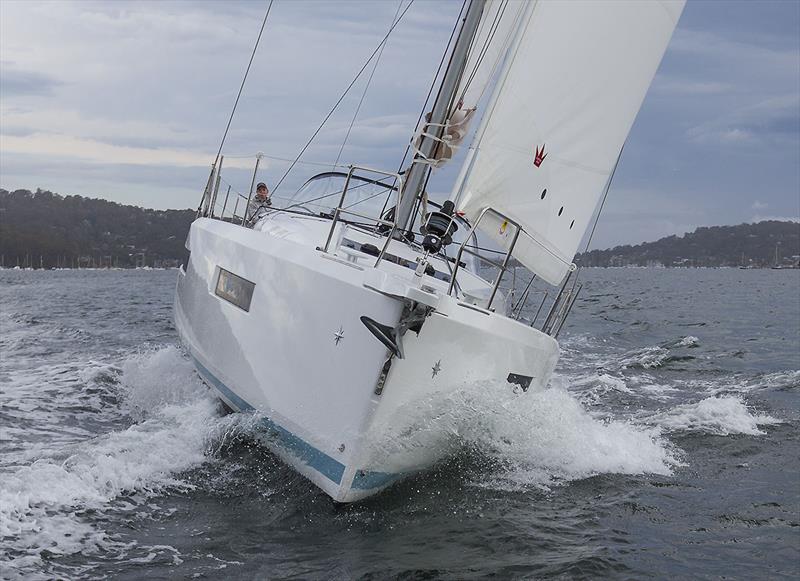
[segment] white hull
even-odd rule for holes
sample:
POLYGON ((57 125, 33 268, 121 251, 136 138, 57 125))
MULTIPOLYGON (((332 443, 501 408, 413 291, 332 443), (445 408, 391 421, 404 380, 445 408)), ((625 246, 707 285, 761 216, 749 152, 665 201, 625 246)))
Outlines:
MULTIPOLYGON (((177 328, 202 377, 233 410, 261 412, 271 449, 337 501, 350 502, 372 495, 406 475, 430 466, 447 453, 447 434, 429 430, 420 446, 405 446, 390 439, 413 422, 414 404, 451 392, 470 382, 507 379, 510 374, 531 377, 531 389, 544 387, 557 361, 559 344, 551 337, 509 318, 463 302, 448 294, 445 282, 424 276, 426 290, 420 289, 414 271, 386 260, 374 269, 374 258, 340 247, 336 257, 319 251, 331 222, 288 214, 267 219, 256 231, 203 217, 193 223, 187 245, 191 253, 187 268, 179 276, 174 314, 177 328), (418 333, 408 330, 403 337, 404 358, 393 358, 380 390, 381 373, 390 352, 361 322, 362 315, 394 328, 411 300, 432 308, 418 333), (220 267, 255 284, 249 313, 214 294, 220 267)), ((342 225, 336 237, 363 238, 370 235, 342 225)), ((388 253, 407 257, 412 249, 393 241, 388 253)), ((513 384, 494 382, 495 389, 514 389, 513 384)), ((487 283, 470 274, 477 288, 487 283)))

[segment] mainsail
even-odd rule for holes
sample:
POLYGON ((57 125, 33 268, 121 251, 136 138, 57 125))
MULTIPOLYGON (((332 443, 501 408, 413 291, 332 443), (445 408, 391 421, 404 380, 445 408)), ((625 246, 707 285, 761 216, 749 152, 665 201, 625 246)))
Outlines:
MULTIPOLYGON (((523 4, 509 3, 502 18, 513 17, 514 26, 499 25, 493 42, 505 44, 503 67, 453 195, 458 209, 474 221, 488 206, 519 223, 523 230, 513 255, 545 281, 557 285, 564 277, 590 221, 682 11, 685 0, 571 0, 567 2, 540 0, 523 4)), ((512 231, 503 221, 485 217, 479 228, 502 244, 512 231)), ((484 15, 484 26, 506 3, 496 2, 484 15)), ((489 80, 491 69, 476 84, 477 90, 489 80)), ((497 61, 496 52, 490 53, 489 64, 497 61)))

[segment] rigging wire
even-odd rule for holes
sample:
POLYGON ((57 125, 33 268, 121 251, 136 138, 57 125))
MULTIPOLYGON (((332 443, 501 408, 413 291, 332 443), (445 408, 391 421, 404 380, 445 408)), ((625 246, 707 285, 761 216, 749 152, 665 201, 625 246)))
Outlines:
MULTIPOLYGON (((462 19, 469 0, 464 0, 461 8, 452 30, 439 64, 430 86, 416 123, 414 136, 425 114, 433 92, 436 86, 436 82, 441 72, 452 45, 457 30, 462 19)), ((410 141, 405 150, 402 158, 398 166, 397 173, 402 173, 403 167, 410 151, 412 143, 410 141)), ((390 194, 384 203, 381 215, 385 213, 390 198, 390 194)), ((412 213, 416 215, 418 208, 412 213)))
MULTIPOLYGON (((472 82, 476 76, 481 65, 498 30, 508 4, 508 0, 503 0, 500 7, 493 17, 487 36, 479 50, 476 41, 483 29, 483 22, 478 32, 473 39, 468 51, 471 55, 478 49, 478 57, 470 72, 466 77, 467 79, 460 94, 456 96, 450 105, 453 109, 450 114, 454 112, 458 105, 463 99, 472 82)), ((421 196, 414 209, 412 215, 416 215, 420 210, 420 206, 425 203, 425 196, 421 196)), ((427 191, 427 186, 433 172, 429 172, 426 177, 423 186, 423 192, 427 191)), ((478 98, 478 101, 483 98, 483 94, 488 86, 488 82, 478 98)), ((461 13, 456 23, 456 28, 461 19, 461 13)), ((497 67, 498 61, 493 64, 493 70, 497 67)), ((462 14, 466 5, 466 1, 462 6, 462 14)), ((467 71, 462 71, 462 80, 467 71)), ((409 148, 407 148, 406 153, 403 158, 405 160, 409 148)), ((451 37, 455 32, 455 27, 451 37)), ((444 61, 444 55, 442 61, 444 61)))
POLYGON ((410 7, 414 4, 415 0, 411 0, 399 17, 390 28, 379 44, 358 72, 317 128, 279 180, 272 192, 277 192, 278 189, 304 153, 336 110, 350 90, 375 56, 380 51, 390 35, 403 18, 410 7))
POLYGON ((585 248, 584 253, 587 252, 603 209, 612 183, 623 152, 625 144, 623 144, 611 173, 597 214, 585 248))
MULTIPOLYGON (((477 74, 478 71, 487 53, 496 33, 499 28, 500 23, 504 15, 508 3, 506 0, 498 10, 493 20, 489 33, 471 73, 466 82, 459 99, 463 99, 477 74)), ((495 63, 492 68, 496 67, 497 63, 495 63)), ((482 91, 481 96, 482 98, 483 93, 482 91)))
MULTIPOLYGON (((624 142, 610 175, 597 213, 584 250, 584 254, 587 252, 596 229, 601 214, 605 205, 609 191, 624 150, 625 143, 624 142)), ((572 292, 576 288, 581 268, 578 268, 573 281, 572 292)))
MULTIPOLYGON (((469 0, 464 0, 462 6, 451 33, 436 72, 432 81, 427 95, 417 120, 415 127, 415 132, 424 116, 429 102, 436 84, 445 62, 460 22, 461 22, 465 9, 469 0)), ((410 142, 407 146, 398 168, 398 174, 401 170, 411 148, 410 142)))
POLYGON ((245 72, 236 98, 229 118, 213 165, 215 166, 218 162, 228 133, 248 76, 268 18, 273 4, 274 0, 270 0, 257 38, 245 72))
MULTIPOLYGON (((357 117, 365 98, 387 43, 383 43, 377 56, 375 62, 365 85, 364 90, 358 103, 343 141, 339 149, 334 165, 334 169, 337 167, 344 149, 348 140, 357 117)), ((392 26, 395 23, 402 7, 404 0, 400 0, 396 11, 392 20, 392 26)))
MULTIPOLYGON (((270 155, 265 154, 262 152, 257 153, 241 154, 238 155, 226 154, 225 159, 249 159, 257 157, 258 153, 263 158, 276 161, 289 162, 295 161, 293 159, 270 155)), ((333 166, 340 168, 348 168, 349 166, 345 164, 335 164, 329 161, 325 162, 321 161, 299 161, 296 163, 303 165, 310 165, 330 168, 333 166)))

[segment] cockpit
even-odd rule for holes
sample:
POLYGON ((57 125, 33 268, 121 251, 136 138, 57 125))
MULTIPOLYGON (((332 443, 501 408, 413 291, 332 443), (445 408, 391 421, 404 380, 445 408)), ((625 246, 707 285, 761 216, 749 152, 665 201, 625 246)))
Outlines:
MULTIPOLYGON (((343 214, 340 219, 352 226, 361 227, 384 234, 388 232, 388 228, 362 217, 373 217, 391 221, 394 217, 394 209, 397 199, 396 177, 392 176, 381 179, 375 179, 355 174, 351 175, 349 184, 347 184, 348 174, 344 172, 330 171, 313 176, 302 185, 292 197, 275 202, 276 207, 285 211, 299 212, 331 219, 341 199, 342 191, 347 187, 347 199, 342 209, 357 213, 360 217, 343 214)), ((427 209, 416 208, 414 226, 403 235, 414 246, 422 241, 421 231, 424 213, 441 209, 442 204, 432 201, 427 201, 427 209)), ((472 228, 462 216, 455 215, 452 240, 456 247, 464 241, 472 228)), ((470 255, 468 268, 474 271, 473 257, 470 255)), ((472 247, 478 248, 477 239, 473 233, 472 247)))

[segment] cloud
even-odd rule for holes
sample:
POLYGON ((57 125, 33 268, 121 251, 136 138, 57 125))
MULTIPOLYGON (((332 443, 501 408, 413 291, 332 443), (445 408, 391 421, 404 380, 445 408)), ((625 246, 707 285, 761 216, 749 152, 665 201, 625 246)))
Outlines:
POLYGON ((800 94, 789 94, 774 97, 727 112, 706 122, 691 128, 687 132, 688 139, 701 143, 707 142, 729 144, 786 141, 797 144, 800 139, 800 94))
MULTIPOLYGON (((121 146, 88 139, 56 134, 35 133, 22 137, 11 135, 3 135, 0 139, 3 151, 7 153, 47 156, 53 156, 61 158, 76 158, 101 164, 154 165, 182 167, 208 167, 215 154, 209 151, 205 152, 199 151, 121 146)), ((231 159, 228 165, 235 167, 251 167, 252 163, 237 159, 231 159)))
POLYGON ((729 37, 710 30, 699 30, 687 27, 679 27, 675 32, 669 49, 676 53, 685 53, 695 59, 718 62, 726 68, 737 64, 744 69, 750 69, 754 66, 761 67, 756 73, 765 75, 790 73, 795 70, 799 58, 792 46, 771 46, 766 42, 740 40, 741 35, 729 37))
POLYGON ((44 96, 52 94, 54 89, 61 84, 58 80, 48 75, 32 70, 22 70, 16 67, 14 63, 3 60, 0 64, 0 77, 2 77, 2 83, 0 83, 0 94, 6 99, 13 97, 17 97, 44 96))
POLYGON ((148 120, 135 120, 87 115, 79 111, 55 106, 45 109, 13 109, 3 106, 0 110, 3 117, 2 133, 20 136, 45 133, 88 139, 113 145, 134 145, 138 142, 147 142, 150 147, 185 145, 193 145, 192 133, 186 129, 174 126, 168 123, 160 123, 148 120))
POLYGON ((758 200, 757 200, 752 204, 751 209, 756 210, 761 210, 765 209, 770 206, 769 205, 758 200))
POLYGON ((730 83, 710 81, 704 81, 668 76, 670 75, 659 75, 654 81, 650 89, 651 93, 659 94, 660 93, 671 96, 678 95, 688 95, 692 96, 705 95, 714 95, 723 94, 728 92, 734 87, 730 83))
POLYGON ((800 216, 773 216, 756 214, 750 218, 750 222, 755 223, 766 221, 773 221, 796 222, 800 222, 800 216))

